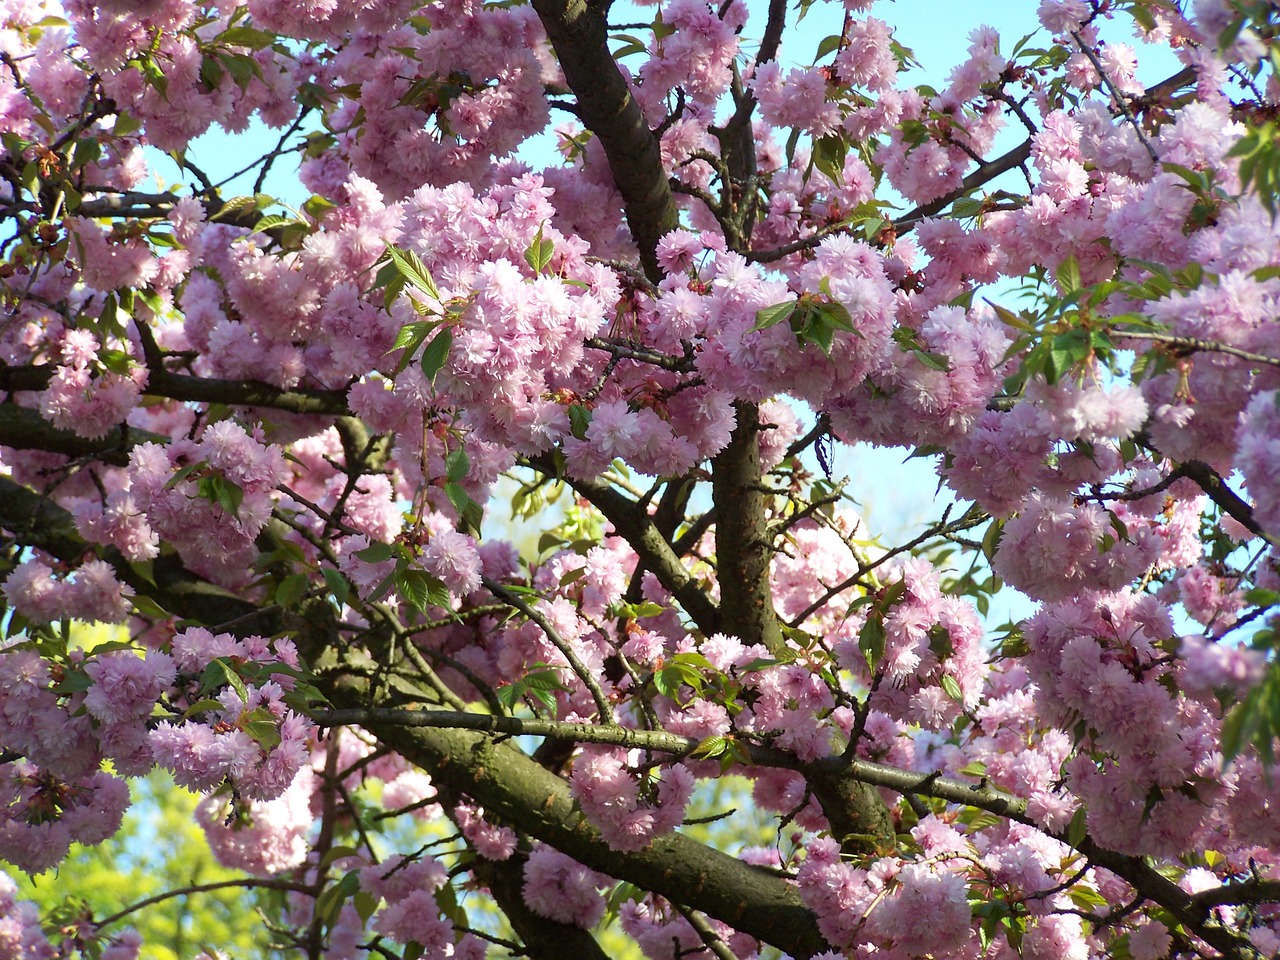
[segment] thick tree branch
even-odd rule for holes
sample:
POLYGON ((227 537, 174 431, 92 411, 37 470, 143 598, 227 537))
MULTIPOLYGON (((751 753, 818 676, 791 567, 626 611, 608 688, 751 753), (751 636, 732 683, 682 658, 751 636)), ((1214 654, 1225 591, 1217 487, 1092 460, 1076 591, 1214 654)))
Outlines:
MULTIPOLYGON (((303 389, 283 390, 259 381, 210 378, 174 373, 153 367, 149 367, 146 394, 180 401, 218 403, 234 406, 256 406, 282 410, 298 414, 333 415, 349 415, 344 391, 303 389)), ((40 391, 47 387, 57 368, 48 364, 17 367, 0 365, 0 391, 40 391)))
POLYGON ((613 177, 625 204, 627 221, 638 247, 645 273, 654 283, 663 277, 654 252, 659 239, 678 225, 678 212, 662 163, 659 145, 608 48, 606 10, 582 0, 534 0, 533 4, 578 103, 581 119, 599 140, 608 159, 613 177))
MULTIPOLYGON (((149 578, 112 547, 99 550, 102 557, 113 566, 119 577, 139 594, 151 597, 166 610, 181 618, 193 619, 206 624, 220 624, 236 618, 239 633, 270 635, 278 628, 278 616, 265 611, 235 594, 191 574, 173 554, 163 554, 152 561, 149 578)), ((21 545, 38 548, 70 565, 79 563, 92 551, 79 534, 70 513, 47 498, 5 477, 0 477, 0 528, 10 531, 21 545)))
POLYGON ((11 403, 0 403, 0 445, 18 449, 34 449, 76 457, 91 457, 116 466, 127 464, 130 450, 136 444, 149 441, 167 443, 169 438, 122 424, 101 438, 87 439, 67 430, 58 429, 43 418, 36 410, 11 403))
POLYGON ((776 652, 784 645, 780 624, 773 602, 770 581, 771 549, 766 518, 766 496, 763 489, 758 439, 759 423, 757 406, 739 401, 735 406, 737 422, 728 446, 712 460, 712 489, 718 518, 715 533, 718 577, 721 592, 720 611, 720 629, 749 645, 759 643, 776 652))
MULTIPOLYGON (((621 852, 611 849, 574 803, 567 784, 508 743, 497 743, 491 736, 463 730, 417 727, 373 722, 368 728, 379 740, 430 772, 433 780, 468 795, 502 821, 595 869, 696 909, 797 957, 808 957, 827 949, 812 914, 802 905, 794 886, 676 832, 656 838, 643 851, 621 852)), ((369 696, 368 682, 359 675, 334 673, 323 679, 326 693, 338 709, 363 708, 369 696)))
POLYGON ((1212 501, 1230 516, 1253 533, 1271 539, 1271 537, 1258 523, 1249 504, 1227 485, 1220 475, 1206 463, 1196 460, 1191 460, 1180 464, 1176 471, 1196 483, 1212 501))
POLYGON ((536 914, 526 905, 523 887, 523 868, 526 858, 522 855, 516 855, 505 861, 497 862, 478 856, 471 861, 470 868, 473 874, 484 883, 523 944, 530 960, 610 960, 590 931, 571 925, 558 922, 536 914))

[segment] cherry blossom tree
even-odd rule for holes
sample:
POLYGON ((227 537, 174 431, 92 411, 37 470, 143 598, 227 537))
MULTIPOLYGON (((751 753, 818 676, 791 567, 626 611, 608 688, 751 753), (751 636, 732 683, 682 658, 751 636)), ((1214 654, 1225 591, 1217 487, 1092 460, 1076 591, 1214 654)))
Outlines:
POLYGON ((0 958, 135 958, 141 939, 127 924, 151 902, 232 884, 270 892, 267 919, 284 951, 309 958, 603 958, 618 929, 648 957, 1070 958, 1275 957, 1280 950, 1280 673, 1271 618, 1280 598, 1280 236, 1274 223, 1280 179, 1280 13, 1248 0, 1042 0, 1039 33, 1019 40, 978 25, 941 90, 924 86, 870 0, 612 5, 606 0, 316 0, 0 0, 0 577, 7 610, 0 656, 0 858, 35 875, 119 831, 132 779, 159 769, 202 797, 195 814, 217 859, 244 878, 167 892, 106 916, 83 908, 45 917, 0 879, 0 958), (902 446, 935 461, 947 504, 910 540, 888 543, 858 512, 859 485, 832 477, 838 446, 902 446), (243 167, 258 185, 234 197, 186 151, 212 125, 236 133, 256 117, 280 133, 277 147, 243 167), (292 164, 310 199, 294 210, 261 193, 268 172, 292 164), (1036 603, 1032 615, 1001 627, 985 615, 1006 583, 1036 603), (71 619, 124 625, 127 639, 86 649, 70 640, 71 619), (736 784, 740 808, 693 825, 720 781, 736 784), (539 170, 521 145, 550 130, 563 158, 539 170), (539 527, 521 551, 501 536, 511 512, 539 527), (184 182, 152 187, 148 165, 166 151, 184 182), (1139 81, 1138 63, 1158 54, 1178 65, 1166 79, 1139 81), (830 25, 814 51, 793 36, 799 18, 830 25))

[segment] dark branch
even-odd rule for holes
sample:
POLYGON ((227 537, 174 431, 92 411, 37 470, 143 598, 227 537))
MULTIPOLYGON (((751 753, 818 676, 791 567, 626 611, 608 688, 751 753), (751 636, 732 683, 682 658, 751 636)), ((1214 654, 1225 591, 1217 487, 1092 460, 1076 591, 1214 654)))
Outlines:
POLYGON ((638 245, 645 274, 656 283, 663 276, 655 255, 658 239, 678 226, 678 211, 663 168, 659 145, 608 48, 607 20, 599 7, 580 0, 534 0, 533 4, 577 102, 582 121, 598 138, 608 159, 613 177, 625 204, 627 222, 638 245))

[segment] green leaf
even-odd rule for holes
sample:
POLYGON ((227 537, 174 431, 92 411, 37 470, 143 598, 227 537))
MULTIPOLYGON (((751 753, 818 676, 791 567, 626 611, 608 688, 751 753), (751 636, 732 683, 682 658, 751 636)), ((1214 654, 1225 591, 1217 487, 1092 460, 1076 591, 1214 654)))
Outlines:
POLYGON ((218 53, 217 60, 237 85, 243 89, 254 79, 263 79, 262 69, 255 58, 247 54, 231 53, 218 53))
POLYGON ((345 605, 349 596, 349 585, 346 579, 340 571, 329 567, 323 567, 321 571, 330 592, 334 597, 339 606, 345 605))
POLYGON ((922 365, 927 368, 943 372, 949 372, 951 369, 949 358, 942 354, 923 350, 917 350, 912 352, 922 365))
POLYGON ((182 719, 185 720, 198 714, 213 710, 223 710, 223 705, 220 701, 210 698, 204 698, 193 703, 186 709, 182 715, 182 719))
POLYGON ((361 890, 354 895, 353 904, 362 922, 367 924, 368 920, 376 911, 379 905, 380 899, 367 891, 361 890))
POLYGON ((1258 587, 1252 587, 1244 593, 1244 599, 1251 606, 1269 607, 1280 603, 1280 592, 1270 589, 1258 587))
POLYGON ((140 594, 136 594, 129 598, 134 610, 140 616, 155 620, 167 619, 170 615, 151 597, 140 594))
POLYGON ((243 702, 248 702, 248 692, 243 680, 225 659, 220 657, 213 660, 206 667, 201 676, 200 692, 210 692, 230 685, 243 702))
POLYGON ((233 26, 222 32, 216 39, 220 42, 230 46, 239 46, 248 47, 255 50, 260 50, 270 46, 277 40, 276 36, 267 32, 244 26, 233 26))
POLYGON ((453 337, 451 329, 447 327, 437 334, 423 351, 421 365, 424 374, 432 384, 448 358, 452 345, 453 337))
POLYGON ((886 636, 883 620, 883 615, 874 610, 870 615, 860 631, 858 643, 870 669, 874 671, 884 655, 885 650, 886 636))
POLYGON ((1070 255, 1059 264, 1056 273, 1056 278, 1059 286, 1063 293, 1069 295, 1081 289, 1081 275, 1079 265, 1074 255, 1070 255))
POLYGON ((437 577, 417 568, 407 568, 395 574, 395 581, 399 595, 419 612, 424 613, 431 607, 448 607, 450 600, 449 591, 437 577))
POLYGON ((822 40, 819 45, 814 60, 815 63, 827 55, 839 49, 843 41, 843 37, 839 35, 829 35, 822 40))
POLYGON ((568 409, 572 437, 581 440, 585 439, 592 417, 591 410, 579 404, 571 404, 568 409))
POLYGON ((616 606, 616 616, 625 619, 636 619, 647 617, 657 616, 663 613, 665 608, 658 604, 651 601, 644 601, 637 604, 629 604, 623 603, 616 606))
POLYGON ((756 314, 756 321, 752 329, 757 330, 766 329, 790 318, 799 305, 799 301, 792 300, 758 310, 756 314))
POLYGON ((387 253, 391 261, 405 280, 416 288, 426 293, 438 302, 441 298, 440 293, 428 269, 416 253, 412 250, 402 250, 392 245, 387 245, 387 253))
POLYGON ((964 700, 964 694, 955 678, 949 674, 943 674, 940 683, 945 693, 956 703, 963 704, 964 700))
POLYGON ((337 209, 337 205, 320 195, 313 195, 301 205, 303 212, 317 221, 321 221, 330 212, 337 209))
POLYGON ((198 495, 220 506, 228 516, 238 516, 238 511, 243 501, 243 490, 238 484, 221 474, 213 474, 200 478, 197 484, 198 495))
POLYGON ((1082 806, 1075 813, 1067 829, 1067 842, 1074 847, 1079 847, 1087 837, 1087 810, 1082 806))
POLYGON ((814 343, 826 356, 830 356, 835 330, 835 326, 829 314, 823 310, 823 305, 811 304, 806 312, 805 322, 797 334, 799 340, 814 343))
POLYGON ((451 883, 446 883, 435 892, 434 896, 441 913, 456 926, 467 928, 469 924, 466 912, 459 903, 455 889, 451 883))
POLYGON ((837 185, 843 185, 843 168, 848 146, 840 135, 829 135, 820 138, 814 142, 812 156, 815 167, 837 185))
POLYGON ((853 319, 847 308, 841 303, 833 299, 829 302, 818 305, 818 309, 825 314, 835 328, 856 334, 857 336, 862 337, 861 333, 854 324, 853 319))
POLYGON ((497 694, 499 700, 509 711, 526 696, 531 696, 540 703, 549 711, 554 711, 556 706, 554 693, 558 691, 567 692, 568 688, 562 683, 558 669, 540 663, 532 665, 530 671, 525 677, 499 688, 497 694))
POLYGON ((559 579, 559 586, 564 587, 581 579, 586 575, 586 566, 572 568, 565 572, 559 579))
POLYGON ((700 758, 713 759, 721 756, 729 750, 729 739, 721 735, 712 735, 702 739, 689 756, 700 758))
POLYGON ((459 516, 459 531, 478 537, 483 520, 483 507, 471 498, 464 488, 459 483, 447 482, 444 489, 446 494, 459 516))
POLYGON ((61 695, 67 695, 88 690, 94 685, 88 674, 81 670, 67 670, 60 681, 52 686, 52 692, 61 695))
POLYGON ((643 53, 647 50, 647 44, 639 38, 628 34, 619 34, 611 39, 625 41, 624 45, 613 51, 612 55, 615 60, 619 60, 632 55, 643 53))
POLYGON ((465 448, 459 447, 448 454, 445 460, 446 468, 446 479, 450 482, 457 482, 465 478, 469 471, 469 459, 465 448))
POLYGON ((355 557, 367 563, 380 563, 391 559, 397 554, 391 544, 375 541, 365 548, 355 553, 355 557))
POLYGON ((302 573, 291 573, 281 580, 275 591, 275 602, 285 609, 293 608, 306 593, 308 585, 308 578, 302 573))
POLYGON ((403 326, 398 332, 395 340, 388 353, 398 350, 404 351, 395 369, 395 373, 399 373, 405 369, 411 361, 413 356, 429 334, 439 323, 424 321, 414 321, 403 326))
POLYGON ((539 225, 537 233, 524 253, 524 259, 535 274, 541 274, 549 265, 554 254, 554 243, 550 240, 544 239, 542 225, 539 225))
POLYGON ((257 708, 242 723, 245 733, 262 746, 264 750, 270 751, 276 747, 281 741, 279 722, 271 713, 264 708, 257 708))

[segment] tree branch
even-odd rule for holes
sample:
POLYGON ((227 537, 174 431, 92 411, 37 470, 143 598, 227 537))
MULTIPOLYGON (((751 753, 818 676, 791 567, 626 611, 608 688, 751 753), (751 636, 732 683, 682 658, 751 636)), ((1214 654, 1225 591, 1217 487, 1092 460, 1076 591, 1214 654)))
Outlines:
MULTIPOLYGON (((643 508, 602 480, 594 478, 565 478, 572 488, 598 508, 670 593, 704 634, 708 636, 720 630, 720 612, 699 583, 685 567, 679 556, 643 508)), ((549 476, 556 476, 556 468, 549 458, 542 456, 524 460, 527 465, 549 476)))
POLYGON ((771 547, 766 519, 766 495, 763 491, 758 439, 759 423, 757 406, 746 402, 736 402, 735 407, 737 422, 729 443, 712 461, 712 492, 718 518, 715 531, 718 578, 721 592, 720 608, 720 629, 749 645, 760 643, 775 653, 785 645, 773 600, 770 583, 771 547))
POLYGON ((1209 352, 1218 352, 1258 364, 1280 367, 1280 358, 1274 357, 1237 348, 1220 342, 1155 332, 1129 331, 1116 330, 1115 335, 1129 339, 1148 340, 1163 344, 1180 353, 1209 352))
POLYGON ((486 589, 503 602, 521 612, 526 618, 535 623, 566 660, 571 669, 592 695, 601 723, 611 725, 615 723, 608 701, 598 683, 570 645, 559 634, 555 627, 548 619, 517 595, 489 577, 482 577, 481 582, 486 589))
MULTIPOLYGON (((346 405, 346 391, 302 389, 283 390, 259 381, 209 378, 175 373, 149 366, 146 395, 188 402, 218 403, 235 406, 259 406, 300 414, 331 415, 351 415, 346 405)), ((45 389, 57 370, 57 366, 47 364, 19 367, 0 365, 0 391, 39 391, 45 389)))
POLYGON ((585 0, 533 0, 533 4, 577 102, 583 123, 596 135, 605 151, 616 186, 624 200, 628 225, 639 247, 641 263, 649 279, 656 282, 664 275, 655 256, 658 239, 678 226, 678 212, 662 163, 659 145, 608 48, 607 22, 603 10, 585 0))
POLYGON ((972 190, 984 185, 1003 173, 1023 165, 1030 156, 1031 140, 1027 139, 1001 156, 981 165, 963 179, 961 186, 926 204, 920 206, 892 222, 896 232, 900 235, 913 229, 920 221, 939 214, 952 203, 972 190))
MULTIPOLYGON (((488 735, 453 729, 440 729, 374 722, 367 727, 377 738, 432 774, 432 778, 469 796, 501 820, 571 856, 580 863, 692 907, 797 957, 810 957, 827 949, 812 913, 803 906, 793 885, 678 833, 657 837, 643 850, 622 853, 611 848, 573 802, 568 785, 508 743, 498 743, 488 735)), ((352 673, 340 674, 334 671, 322 678, 323 688, 337 708, 363 708, 370 693, 368 681, 352 673)))

